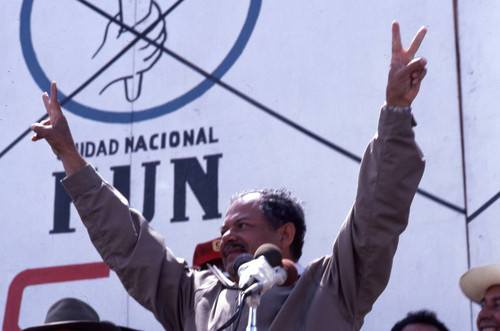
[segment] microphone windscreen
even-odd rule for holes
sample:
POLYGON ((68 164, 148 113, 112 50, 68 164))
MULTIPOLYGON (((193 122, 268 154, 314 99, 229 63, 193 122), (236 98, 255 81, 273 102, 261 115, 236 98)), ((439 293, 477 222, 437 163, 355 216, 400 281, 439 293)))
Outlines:
POLYGON ((250 261, 253 260, 253 256, 252 255, 248 253, 244 253, 244 254, 239 255, 235 260, 233 264, 233 268, 234 274, 238 274, 238 271, 241 265, 250 261))
POLYGON ((268 243, 261 245, 256 251, 253 258, 257 258, 261 256, 264 256, 269 264, 273 267, 280 266, 282 261, 282 255, 280 250, 278 246, 275 245, 270 243, 268 243))
POLYGON ((294 284, 298 277, 298 272, 297 268, 295 264, 292 260, 287 259, 283 259, 282 261, 283 267, 286 271, 287 273, 287 279, 284 284, 280 285, 283 286, 289 286, 294 284))

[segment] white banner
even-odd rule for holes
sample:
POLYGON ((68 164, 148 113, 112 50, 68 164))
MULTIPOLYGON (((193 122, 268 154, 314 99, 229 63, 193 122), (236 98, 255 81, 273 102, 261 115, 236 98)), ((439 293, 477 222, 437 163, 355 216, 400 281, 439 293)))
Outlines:
POLYGON ((103 264, 60 182, 65 170, 45 142, 30 142, 29 124, 46 118, 41 96, 57 80, 61 102, 80 152, 106 179, 120 189, 162 235, 175 254, 191 263, 195 245, 217 237, 231 194, 248 188, 286 187, 305 202, 308 230, 301 264, 331 252, 334 239, 354 199, 360 157, 376 129, 379 110, 384 101, 391 46, 391 21, 399 20, 405 48, 422 24, 429 28, 418 54, 428 59, 428 73, 413 107, 417 140, 427 158, 426 171, 412 206, 409 226, 401 237, 389 284, 366 319, 363 330, 388 330, 410 310, 433 309, 450 330, 474 330, 476 307, 471 315, 469 302, 458 288, 458 278, 471 266, 498 261, 500 246, 495 244, 500 232, 496 223, 500 182, 499 138, 500 119, 496 105, 500 12, 497 4, 458 1, 456 18, 452 1, 290 1, 272 0, 148 1, 20 0, 2 2, 0 43, 2 47, 1 73, 0 152, 2 220, 0 278, 0 307, 3 329, 9 330, 42 324, 49 306, 62 297, 73 296, 90 303, 105 321, 144 330, 162 330, 152 315, 128 296, 116 276, 103 264), (123 26, 134 26, 134 32, 127 31, 123 26))

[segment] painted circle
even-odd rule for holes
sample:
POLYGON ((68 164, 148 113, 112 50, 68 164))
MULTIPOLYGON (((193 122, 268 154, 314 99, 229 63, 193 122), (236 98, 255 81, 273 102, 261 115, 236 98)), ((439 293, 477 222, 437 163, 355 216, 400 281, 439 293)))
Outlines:
MULTIPOLYGON (((67 98, 64 94, 58 91, 59 100, 64 100, 64 108, 77 115, 96 121, 112 123, 126 123, 137 122, 152 119, 169 113, 175 111, 201 96, 216 83, 209 78, 205 78, 204 80, 185 93, 161 105, 143 110, 130 112, 102 110, 93 108, 67 98)), ((22 5, 20 19, 20 39, 22 48, 23 56, 30 72, 35 81, 42 91, 46 91, 50 90, 51 80, 46 76, 39 63, 36 56, 31 37, 31 16, 33 4, 33 0, 25 0, 22 5)), ((254 29, 261 7, 261 0, 250 0, 250 4, 246 19, 235 43, 226 56, 210 75, 220 80, 236 61, 243 51, 254 29)))

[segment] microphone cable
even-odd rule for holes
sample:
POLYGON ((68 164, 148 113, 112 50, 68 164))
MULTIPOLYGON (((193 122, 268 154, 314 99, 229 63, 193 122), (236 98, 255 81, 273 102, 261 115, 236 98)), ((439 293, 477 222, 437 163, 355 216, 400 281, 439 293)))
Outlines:
POLYGON ((238 299, 239 303, 235 311, 231 317, 220 327, 215 331, 221 331, 229 327, 234 321, 233 330, 234 331, 236 331, 240 321, 245 304, 245 299, 243 296, 243 292, 240 288, 238 299))

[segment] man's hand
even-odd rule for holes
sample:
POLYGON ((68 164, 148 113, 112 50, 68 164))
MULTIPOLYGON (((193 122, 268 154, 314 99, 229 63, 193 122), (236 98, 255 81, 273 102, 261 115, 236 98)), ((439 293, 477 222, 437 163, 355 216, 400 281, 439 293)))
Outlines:
POLYGON ((392 27, 392 54, 386 92, 386 103, 393 106, 408 107, 410 106, 418 93, 421 82, 425 76, 427 71, 425 67, 427 62, 424 58, 414 58, 427 31, 426 27, 421 27, 412 41, 408 49, 403 49, 401 39, 400 30, 398 22, 393 22, 392 27))
POLYGON ((41 95, 50 120, 46 120, 40 123, 33 123, 30 129, 36 133, 31 139, 33 141, 44 139, 48 142, 56 156, 60 158, 63 163, 66 173, 69 176, 84 166, 86 162, 77 150, 73 140, 69 126, 65 117, 62 112, 57 96, 57 87, 55 82, 51 83, 51 93, 50 98, 46 91, 41 95))

